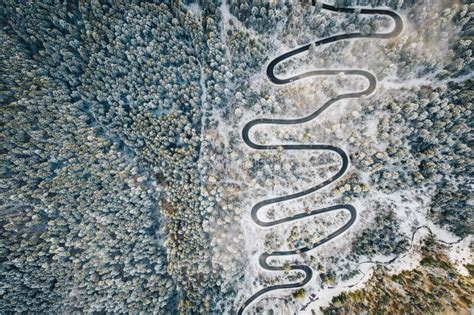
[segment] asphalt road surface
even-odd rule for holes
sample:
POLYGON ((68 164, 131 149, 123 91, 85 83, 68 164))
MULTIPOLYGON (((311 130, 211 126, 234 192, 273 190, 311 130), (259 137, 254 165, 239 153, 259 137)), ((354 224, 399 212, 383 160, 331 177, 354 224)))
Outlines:
MULTIPOLYGON (((373 93, 376 87, 377 81, 374 75, 367 71, 354 69, 342 70, 315 70, 302 73, 286 78, 279 78, 275 76, 274 69, 280 63, 292 57, 305 52, 309 49, 311 43, 287 52, 275 58, 268 64, 266 73, 270 81, 277 85, 288 84, 308 77, 344 74, 364 77, 369 83, 367 88, 363 91, 341 94, 329 100, 313 113, 305 117, 294 119, 256 119, 247 123, 242 130, 243 141, 251 148, 257 150, 276 150, 280 147, 286 150, 317 150, 334 152, 341 158, 341 165, 339 171, 329 178, 309 189, 292 194, 262 201, 254 205, 251 211, 251 217, 258 226, 269 227, 296 220, 336 210, 346 210, 351 214, 348 222, 337 230, 324 238, 308 246, 296 250, 278 251, 260 254, 259 263, 263 269, 273 271, 284 271, 283 266, 270 265, 267 261, 271 258, 300 254, 309 251, 326 243, 343 233, 351 227, 355 221, 357 213, 356 209, 348 204, 343 204, 301 213, 293 216, 271 221, 263 221, 258 218, 258 211, 265 206, 290 200, 304 196, 317 191, 333 183, 345 174, 349 164, 349 159, 347 153, 339 147, 325 144, 297 144, 261 145, 253 142, 248 135, 253 126, 266 124, 277 125, 294 125, 304 123, 315 119, 325 110, 336 102, 345 99, 357 98, 373 93)), ((394 28, 388 33, 365 34, 357 33, 342 34, 316 41, 314 45, 319 46, 342 40, 361 38, 380 39, 386 39, 398 36, 403 31, 403 20, 398 14, 389 10, 373 9, 338 8, 323 3, 323 9, 334 12, 343 13, 356 13, 367 15, 383 15, 392 18, 394 22, 394 28)), ((243 314, 244 310, 253 302, 266 293, 276 290, 302 287, 312 279, 313 273, 312 269, 306 265, 291 265, 290 269, 302 272, 306 275, 302 281, 292 283, 275 285, 263 288, 246 300, 238 310, 238 314, 243 314)))

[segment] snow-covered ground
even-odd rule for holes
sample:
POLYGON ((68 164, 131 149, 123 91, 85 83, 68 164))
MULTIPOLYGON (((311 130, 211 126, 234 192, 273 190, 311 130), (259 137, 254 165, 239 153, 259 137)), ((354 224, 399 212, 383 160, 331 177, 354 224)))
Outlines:
MULTIPOLYGON (((308 115, 330 98, 340 94, 364 89, 368 83, 359 77, 346 76, 309 78, 287 86, 273 86, 265 76, 266 63, 260 71, 251 75, 248 81, 250 90, 260 94, 261 98, 249 106, 240 106, 240 101, 231 101, 229 105, 234 119, 231 123, 214 112, 212 117, 220 122, 208 137, 209 141, 219 141, 225 150, 232 150, 233 161, 225 165, 222 183, 239 185, 236 194, 241 196, 236 213, 240 224, 238 238, 243 257, 234 258, 244 263, 243 281, 239 282, 234 307, 238 307, 255 292, 268 285, 294 282, 298 272, 288 273, 264 271, 258 264, 258 258, 263 252, 301 247, 304 241, 296 245, 287 239, 296 226, 302 238, 309 237, 311 243, 336 230, 348 220, 348 215, 342 211, 303 219, 270 228, 260 228, 250 218, 250 210, 255 203, 274 197, 282 196, 309 188, 329 177, 339 169, 339 160, 329 154, 321 160, 322 152, 256 151, 247 147, 240 139, 241 130, 248 121, 258 118, 296 118, 308 115), (250 170, 256 169, 254 175, 250 170)), ((322 306, 327 306, 331 299, 342 292, 362 288, 377 264, 384 264, 392 274, 416 268, 420 262, 419 246, 430 232, 441 242, 447 244, 447 254, 461 273, 466 274, 464 264, 473 261, 469 247, 471 238, 460 241, 452 234, 432 223, 427 214, 434 190, 416 188, 389 193, 374 189, 348 202, 358 210, 357 219, 351 229, 331 241, 305 254, 278 260, 278 264, 297 261, 309 264, 314 270, 313 280, 305 286, 306 294, 303 300, 292 299, 292 290, 271 291, 252 305, 275 310, 277 314, 311 314, 311 309, 318 310, 322 306), (374 200, 394 207, 400 226, 398 233, 410 241, 410 249, 399 256, 358 257, 358 261, 349 260, 352 243, 357 234, 371 225, 375 216, 374 200), (343 280, 338 277, 334 284, 322 284, 319 274, 330 270, 338 272, 342 270, 350 275, 343 280)), ((369 141, 377 151, 384 152, 388 143, 377 141, 378 125, 385 114, 377 112, 364 121, 364 126, 353 126, 350 119, 359 117, 368 98, 376 97, 383 102, 383 96, 395 90, 401 93, 417 87, 436 84, 436 73, 419 78, 408 75, 401 78, 384 58, 393 58, 385 49, 386 44, 404 46, 415 27, 405 16, 406 28, 399 41, 363 40, 340 45, 347 57, 343 60, 313 60, 304 56, 289 64, 283 72, 292 75, 314 69, 315 62, 320 68, 337 69, 363 69, 379 74, 378 86, 373 95, 359 99, 344 100, 334 104, 315 120, 296 126, 259 125, 251 130, 251 139, 259 144, 314 143, 326 143, 339 146, 351 154, 352 142, 350 128, 363 128, 366 139, 356 141, 369 141)), ((294 200, 265 207, 258 216, 277 219, 306 211, 342 203, 342 197, 333 192, 338 185, 355 173, 362 183, 370 183, 370 172, 350 169, 345 177, 314 194, 294 200)), ((264 38, 253 30, 247 30, 252 39, 270 41, 275 50, 268 53, 269 60, 293 48, 276 32, 264 38)), ((225 0, 220 7, 222 17, 221 30, 225 37, 226 30, 246 28, 231 12, 225 0)), ((451 52, 438 51, 429 55, 435 60, 441 60, 451 52)), ((340 25, 346 17, 341 14, 330 14, 340 25)), ((381 32, 391 29, 391 25, 382 23, 381 32)), ((227 50, 227 60, 232 59, 227 50)))

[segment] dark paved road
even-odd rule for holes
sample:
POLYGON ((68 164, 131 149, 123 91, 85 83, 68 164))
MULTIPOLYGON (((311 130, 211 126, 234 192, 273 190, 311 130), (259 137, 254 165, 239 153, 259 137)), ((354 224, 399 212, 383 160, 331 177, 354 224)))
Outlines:
MULTIPOLYGON (((265 206, 286 201, 304 196, 317 191, 327 186, 343 176, 349 166, 349 158, 345 151, 338 147, 324 144, 298 144, 262 145, 255 143, 249 138, 249 132, 254 126, 263 124, 284 125, 290 125, 299 124, 313 120, 334 103, 340 100, 360 97, 365 95, 369 95, 375 90, 377 82, 375 76, 368 71, 351 69, 345 70, 316 70, 310 71, 286 78, 279 78, 275 76, 274 69, 280 63, 292 57, 305 52, 310 48, 310 43, 278 56, 269 63, 266 73, 271 82, 278 85, 288 84, 308 77, 344 74, 364 77, 369 83, 367 88, 362 91, 342 94, 329 100, 313 113, 305 117, 296 119, 258 119, 247 122, 242 131, 243 141, 251 148, 257 150, 277 150, 279 146, 286 150, 319 150, 335 152, 341 158, 341 166, 338 172, 326 180, 309 189, 293 194, 265 200, 254 205, 251 211, 251 217, 256 224, 262 227, 268 227, 336 210, 347 210, 350 214, 350 219, 346 224, 331 234, 309 246, 295 250, 279 251, 260 254, 259 263, 264 270, 283 271, 283 266, 273 266, 268 263, 268 258, 287 256, 303 253, 311 250, 326 243, 344 232, 351 227, 356 218, 357 212, 353 206, 346 204, 338 205, 302 213, 274 221, 263 221, 258 218, 258 211, 265 206)), ((366 34, 356 33, 342 34, 316 41, 314 45, 319 46, 342 40, 361 38, 371 38, 386 39, 398 36, 403 28, 403 22, 401 17, 393 11, 380 9, 357 9, 358 13, 368 15, 386 15, 394 20, 394 29, 387 33, 366 34)), ((312 279, 313 271, 308 265, 291 265, 291 269, 305 273, 305 278, 299 282, 269 286, 257 292, 244 302, 237 314, 242 314, 247 306, 266 293, 275 290, 302 287, 312 279)), ((353 8, 337 8, 323 3, 323 9, 340 13, 353 13, 357 10, 353 8)))

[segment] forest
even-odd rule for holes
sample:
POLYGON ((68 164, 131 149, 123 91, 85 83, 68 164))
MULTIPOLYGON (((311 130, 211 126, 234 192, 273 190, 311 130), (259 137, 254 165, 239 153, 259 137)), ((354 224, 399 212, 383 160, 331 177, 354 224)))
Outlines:
POLYGON ((226 0, 144 1, 3 0, 0 4, 0 313, 86 313, 253 314, 442 313, 468 313, 471 308, 473 266, 471 247, 474 222, 471 194, 474 5, 467 0, 368 0, 302 1, 226 0), (283 84, 274 84, 266 69, 272 60, 307 44, 306 51, 279 63, 272 74, 278 79, 320 70, 327 73, 283 84), (260 123, 248 130, 248 138, 259 150, 245 142, 244 126, 256 119, 286 120, 307 117, 335 98, 334 103, 313 120, 295 124, 260 123), (307 195, 259 206, 255 221, 253 209, 265 201, 309 190, 339 173, 342 164, 348 168, 334 181, 307 195), (388 10, 402 17, 403 31, 390 39, 376 37, 393 29, 394 21, 384 14, 364 14, 369 9, 388 10), (290 150, 292 145, 308 146, 320 144, 338 146, 347 156, 347 166, 335 150, 290 150), (343 100, 341 95, 370 89, 367 77, 352 74, 356 69, 376 79, 373 93, 343 100), (355 32, 358 37, 316 46, 318 40, 355 32), (305 284, 273 290, 275 286, 293 283, 305 284), (281 222, 263 228, 258 222, 281 222))

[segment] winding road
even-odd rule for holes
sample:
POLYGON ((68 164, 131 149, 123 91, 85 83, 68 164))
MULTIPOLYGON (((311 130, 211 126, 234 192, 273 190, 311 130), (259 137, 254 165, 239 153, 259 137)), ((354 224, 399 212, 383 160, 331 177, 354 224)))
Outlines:
MULTIPOLYGON (((261 227, 270 227, 284 223, 336 210, 345 210, 349 212, 350 218, 348 222, 331 234, 309 246, 302 247, 296 250, 278 251, 271 253, 262 253, 259 258, 259 264, 263 269, 273 271, 284 271, 283 266, 270 265, 267 261, 271 258, 300 254, 309 251, 326 243, 348 230, 356 220, 357 211, 352 205, 342 204, 302 213, 274 221, 263 221, 258 217, 258 213, 261 208, 269 205, 299 198, 319 190, 329 185, 344 175, 349 165, 349 158, 346 152, 340 148, 332 145, 322 144, 295 144, 263 145, 253 142, 249 136, 249 132, 254 126, 266 124, 277 125, 292 125, 304 123, 313 120, 334 103, 344 99, 358 98, 370 94, 375 90, 377 81, 374 75, 368 71, 355 69, 341 70, 314 70, 298 74, 288 78, 277 78, 274 73, 275 67, 280 63, 292 57, 307 51, 311 44, 307 44, 278 56, 269 63, 266 73, 271 82, 278 85, 288 84, 311 76, 323 76, 343 74, 360 76, 366 79, 369 84, 365 90, 351 93, 341 94, 329 100, 313 113, 305 117, 294 119, 256 119, 247 123, 242 130, 243 141, 251 148, 257 150, 276 150, 280 147, 286 150, 313 150, 330 151, 335 153, 341 158, 341 165, 339 171, 326 180, 309 189, 289 195, 269 199, 256 203, 251 210, 251 217, 256 224, 261 227)), ((381 9, 345 8, 339 8, 323 3, 322 8, 329 11, 340 13, 356 13, 368 15, 385 15, 394 20, 394 27, 390 32, 370 34, 356 33, 342 34, 316 41, 314 45, 319 46, 342 40, 358 38, 371 38, 386 39, 398 36, 403 31, 403 22, 401 17, 393 11, 381 9)), ((243 314, 244 310, 253 302, 266 293, 276 290, 302 287, 312 279, 313 271, 308 265, 290 265, 290 269, 305 273, 304 279, 298 282, 274 285, 261 289, 245 301, 238 310, 238 314, 243 314)))

